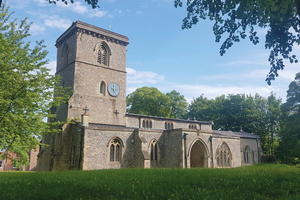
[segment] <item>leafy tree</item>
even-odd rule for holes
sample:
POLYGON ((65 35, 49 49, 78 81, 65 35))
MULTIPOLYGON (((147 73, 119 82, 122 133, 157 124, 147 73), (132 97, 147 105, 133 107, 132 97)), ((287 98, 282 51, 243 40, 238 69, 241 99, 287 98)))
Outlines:
MULTIPOLYGON (((91 5, 94 10, 96 8, 100 6, 97 5, 98 1, 99 0, 84 0, 87 4, 91 5)), ((69 3, 74 3, 74 0, 45 0, 47 1, 51 4, 52 3, 56 4, 56 2, 61 1, 67 5, 69 3)))
POLYGON ((217 97, 216 100, 212 99, 209 99, 202 94, 201 96, 196 98, 197 99, 193 99, 189 106, 188 105, 187 119, 193 120, 204 121, 214 121, 214 125, 218 124, 218 122, 215 122, 219 120, 219 108, 217 105, 217 99, 222 99, 221 101, 225 99, 225 97, 223 94, 221 97, 217 97))
MULTIPOLYGON (((45 0, 49 2, 49 4, 56 4, 56 2, 61 1, 67 5, 69 3, 74 3, 74 0, 45 0)), ((99 0, 84 0, 87 4, 91 5, 94 10, 96 8, 100 6, 97 5, 98 1, 99 0)), ((0 6, 1 8, 2 1, 3 0, 0 0, 0 6)))
POLYGON ((186 114, 187 104, 188 106, 186 99, 185 100, 184 95, 180 95, 180 93, 175 90, 172 90, 172 91, 165 94, 169 97, 170 97, 171 100, 170 105, 171 109, 171 113, 170 117, 179 119, 183 118, 186 114))
POLYGON ((28 157, 27 152, 31 149, 38 147, 40 136, 48 133, 58 131, 50 128, 57 125, 61 122, 51 123, 44 122, 45 117, 55 117, 49 113, 50 107, 60 105, 69 95, 63 93, 65 89, 54 87, 58 83, 59 78, 49 74, 50 70, 43 66, 49 62, 45 59, 48 52, 46 51, 42 41, 36 43, 35 47, 31 47, 30 42, 23 42, 31 35, 28 33, 30 26, 25 19, 19 22, 16 20, 10 21, 9 7, 4 4, 0 9, 0 151, 1 149, 0 157, 6 158, 9 152, 15 153, 18 157, 14 159, 16 166, 20 166, 24 164, 28 164, 28 157), (55 89, 55 97, 53 97, 53 91, 55 89))
POLYGON ((279 133, 280 141, 279 146, 276 150, 276 154, 284 163, 299 164, 300 162, 300 73, 297 73, 294 81, 290 82, 289 88, 287 92, 287 101, 282 106, 282 112, 283 112, 280 125, 281 129, 279 133))
POLYGON ((268 138, 268 148, 269 146, 268 153, 270 154, 274 154, 274 142, 276 138, 275 138, 279 130, 279 125, 281 114, 281 99, 276 99, 276 97, 273 92, 272 92, 270 96, 267 99, 267 105, 266 120, 267 124, 266 125, 269 133, 268 138))
MULTIPOLYGON (((187 10, 187 15, 183 20, 182 29, 188 29, 198 23, 199 19, 205 19, 207 18, 215 22, 213 28, 216 42, 220 42, 223 35, 227 36, 220 48, 220 55, 222 55, 232 46, 234 42, 238 42, 248 36, 250 40, 253 44, 257 44, 259 40, 256 29, 259 28, 268 29, 265 42, 265 48, 270 50, 269 60, 271 68, 266 80, 269 85, 278 75, 278 70, 283 70, 285 66, 283 63, 283 59, 288 59, 291 63, 298 62, 295 55, 290 55, 294 45, 300 44, 300 18, 300 0, 237 0, 233 1, 209 0, 186 0, 187 10)), ((174 0, 175 7, 182 6, 182 0, 174 0)))
POLYGON ((159 91, 157 88, 153 87, 141 87, 143 88, 139 88, 135 91, 127 96, 127 111, 131 113, 137 114, 141 114, 155 116, 166 117, 170 117, 172 112, 171 106, 171 99, 166 95, 159 91))

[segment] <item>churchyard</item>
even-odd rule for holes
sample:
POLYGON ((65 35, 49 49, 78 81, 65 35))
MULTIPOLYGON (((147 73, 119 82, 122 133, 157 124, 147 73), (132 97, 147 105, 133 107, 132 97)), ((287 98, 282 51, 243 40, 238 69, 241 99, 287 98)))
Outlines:
POLYGON ((260 164, 256 165, 235 168, 221 169, 198 168, 190 169, 171 169, 167 168, 155 169, 115 169, 91 171, 71 171, 49 172, 4 172, 0 173, 0 189, 1 199, 90 199, 224 199, 265 199, 300 199, 300 169, 292 166, 275 164, 260 164))

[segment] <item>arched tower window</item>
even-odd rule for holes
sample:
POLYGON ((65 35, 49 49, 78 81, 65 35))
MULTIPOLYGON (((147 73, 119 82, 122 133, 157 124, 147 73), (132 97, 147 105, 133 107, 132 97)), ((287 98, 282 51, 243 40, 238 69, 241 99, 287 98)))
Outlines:
POLYGON ((109 145, 110 147, 109 146, 110 152, 110 162, 119 162, 121 161, 122 149, 122 141, 121 143, 120 139, 116 138, 112 140, 109 145))
POLYGON ((244 150, 244 162, 245 164, 249 164, 250 162, 251 151, 249 146, 247 145, 244 150))
POLYGON ((106 86, 105 82, 102 81, 100 85, 100 94, 105 95, 106 90, 106 86))
POLYGON ((62 51, 62 63, 63 67, 67 66, 69 61, 68 54, 69 53, 68 46, 69 45, 65 44, 62 51))
POLYGON ((97 63, 101 64, 102 65, 109 66, 109 62, 111 53, 108 45, 104 42, 100 43, 102 44, 97 44, 94 50, 95 52, 96 50, 97 56, 97 63))
POLYGON ((230 150, 228 146, 224 141, 221 146, 218 147, 216 156, 217 162, 217 167, 221 167, 222 168, 227 167, 231 167, 231 160, 232 158, 230 150))
POLYGON ((151 150, 150 157, 151 161, 157 161, 158 159, 158 143, 154 138, 150 144, 150 152, 151 150))

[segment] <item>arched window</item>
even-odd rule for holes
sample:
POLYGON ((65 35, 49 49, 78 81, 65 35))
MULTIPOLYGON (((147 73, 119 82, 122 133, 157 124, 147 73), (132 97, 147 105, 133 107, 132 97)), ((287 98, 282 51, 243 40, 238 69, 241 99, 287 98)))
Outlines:
POLYGON ((244 162, 245 164, 249 164, 250 162, 251 151, 249 146, 248 145, 245 147, 244 154, 244 162))
POLYGON ((173 123, 169 122, 165 122, 165 129, 173 129, 174 127, 173 123))
POLYGON ((106 86, 105 82, 102 81, 100 85, 100 94, 105 95, 106 87, 106 86))
POLYGON ((97 63, 107 66, 109 66, 110 55, 111 55, 110 49, 108 45, 104 42, 100 43, 102 44, 97 44, 94 50, 96 51, 97 55, 97 63))
POLYGON ((69 54, 68 50, 69 52, 68 47, 68 46, 69 45, 65 44, 62 51, 62 63, 63 67, 67 66, 69 61, 68 62, 69 57, 68 59, 68 52, 69 54))
POLYGON ((222 167, 220 168, 229 167, 231 166, 231 156, 232 158, 230 151, 230 150, 227 144, 225 142, 223 143, 222 144, 222 145, 218 147, 216 156, 217 162, 217 167, 222 167))
POLYGON ((152 121, 150 120, 143 120, 143 128, 152 128, 152 121))
POLYGON ((157 161, 158 159, 158 142, 155 140, 153 140, 150 144, 151 151, 150 155, 150 159, 153 161, 157 161))
POLYGON ((110 162, 120 162, 121 155, 122 151, 122 148, 121 144, 122 144, 120 140, 116 138, 117 139, 113 139, 110 143, 110 162))

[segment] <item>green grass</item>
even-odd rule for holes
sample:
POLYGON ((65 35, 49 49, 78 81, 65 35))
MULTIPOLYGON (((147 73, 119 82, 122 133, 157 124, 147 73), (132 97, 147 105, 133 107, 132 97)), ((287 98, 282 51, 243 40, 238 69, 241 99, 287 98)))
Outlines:
POLYGON ((38 173, 34 172, 0 172, 0 199, 107 199, 212 199, 290 199, 300 199, 300 169, 298 168, 285 165, 256 165, 251 166, 227 169, 129 169, 86 171, 43 172, 38 173))

